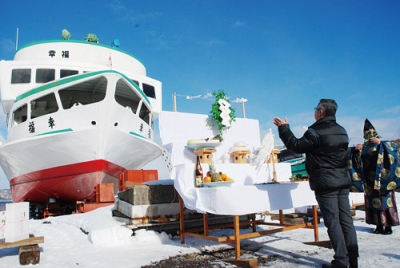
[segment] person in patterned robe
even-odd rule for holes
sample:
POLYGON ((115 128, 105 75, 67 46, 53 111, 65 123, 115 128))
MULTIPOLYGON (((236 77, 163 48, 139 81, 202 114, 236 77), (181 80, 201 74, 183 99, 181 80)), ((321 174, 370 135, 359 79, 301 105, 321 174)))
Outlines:
POLYGON ((400 187, 400 166, 395 143, 382 140, 371 123, 366 118, 364 126, 364 137, 365 141, 363 145, 358 144, 354 147, 349 148, 349 169, 353 182, 351 190, 354 192, 365 192, 365 211, 366 223, 376 225, 375 234, 392 234, 392 226, 399 226, 399 218, 395 198, 395 189, 400 187))

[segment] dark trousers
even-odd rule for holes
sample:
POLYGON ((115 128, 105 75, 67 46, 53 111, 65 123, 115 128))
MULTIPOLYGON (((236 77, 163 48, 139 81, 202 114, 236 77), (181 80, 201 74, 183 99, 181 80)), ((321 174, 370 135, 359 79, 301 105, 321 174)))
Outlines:
POLYGON ((334 256, 335 261, 340 265, 347 266, 349 265, 349 261, 356 260, 359 255, 358 250, 357 236, 350 211, 349 194, 349 189, 339 189, 341 190, 315 192, 317 202, 323 217, 324 223, 327 228, 328 235, 335 253, 334 256))

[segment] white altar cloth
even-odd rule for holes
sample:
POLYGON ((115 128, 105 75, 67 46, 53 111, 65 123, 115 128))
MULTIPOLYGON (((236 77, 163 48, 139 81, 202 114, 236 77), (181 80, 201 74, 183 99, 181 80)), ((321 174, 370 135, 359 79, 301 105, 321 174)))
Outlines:
POLYGON ((275 184, 253 185, 211 188, 196 189, 196 208, 213 214, 228 215, 242 215, 269 211, 289 209, 302 206, 317 205, 314 197, 314 193, 310 191, 308 183, 292 183, 275 184))
MULTIPOLYGON (((161 140, 164 147, 170 154, 170 160, 173 166, 189 162, 196 161, 192 151, 186 147, 187 141, 191 139, 199 139, 212 138, 218 134, 217 128, 209 126, 209 117, 206 115, 175 112, 170 112, 162 111, 159 117, 159 128, 161 140)), ((258 120, 243 118, 236 118, 236 121, 232 123, 231 127, 223 134, 223 141, 220 146, 216 147, 216 151, 213 155, 213 161, 218 162, 221 157, 228 152, 235 142, 242 141, 246 143, 248 148, 252 153, 260 147, 260 130, 258 120)))
POLYGON ((267 184, 265 178, 268 178, 265 174, 269 172, 270 165, 264 165, 262 169, 258 171, 252 166, 245 164, 224 164, 216 165, 217 170, 224 170, 227 174, 233 178, 235 182, 229 186, 224 186, 212 188, 205 187, 197 188, 194 187, 194 164, 183 164, 174 167, 172 174, 174 178, 174 186, 177 191, 183 200, 185 205, 189 209, 194 210, 200 213, 209 213, 219 215, 243 215, 267 211, 282 210, 306 206, 317 205, 315 198, 314 192, 310 190, 308 182, 292 183, 288 181, 275 184, 267 184))

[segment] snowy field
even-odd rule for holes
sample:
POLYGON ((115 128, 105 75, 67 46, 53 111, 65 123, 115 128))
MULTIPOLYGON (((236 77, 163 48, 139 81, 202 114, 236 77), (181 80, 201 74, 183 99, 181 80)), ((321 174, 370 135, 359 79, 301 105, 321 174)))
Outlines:
MULTIPOLYGON (((30 232, 37 236, 44 236, 45 243, 40 244, 41 254, 40 263, 31 267, 45 268, 82 267, 133 267, 140 267, 173 256, 194 253, 214 251, 225 248, 232 248, 231 245, 190 237, 186 237, 186 244, 181 244, 178 236, 173 237, 164 233, 142 230, 136 231, 132 237, 132 231, 122 225, 111 217, 112 206, 81 214, 53 217, 42 220, 30 220, 29 224, 30 232)), ((293 231, 284 232, 247 240, 242 240, 242 249, 255 251, 256 255, 260 254, 266 256, 279 256, 274 260, 268 263, 268 267, 321 267, 322 263, 331 261, 333 254, 333 250, 321 247, 302 244, 307 241, 313 241, 313 229, 298 229, 293 231)), ((360 250, 359 267, 400 267, 400 227, 394 227, 392 235, 382 235, 372 234, 373 226, 365 224, 363 211, 357 210, 355 220, 360 250)), ((0 267, 24 267, 19 264, 18 248, 0 250, 0 267)), ((320 240, 328 240, 326 230, 322 222, 319 226, 320 240)), ((230 232, 233 230, 215 230, 216 233, 230 232)), ((225 267, 236 267, 229 264, 225 267)), ((250 231, 245 229, 241 232, 250 231)))

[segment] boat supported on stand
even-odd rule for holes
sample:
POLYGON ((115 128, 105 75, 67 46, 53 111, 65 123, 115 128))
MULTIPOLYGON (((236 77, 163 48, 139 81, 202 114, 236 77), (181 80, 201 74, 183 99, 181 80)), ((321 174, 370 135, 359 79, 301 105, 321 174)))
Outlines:
POLYGON ((60 205, 95 201, 99 185, 112 183, 114 192, 119 190, 119 175, 126 170, 138 170, 161 155, 162 148, 154 142, 154 122, 161 110, 162 97, 161 82, 147 76, 145 67, 140 61, 118 48, 85 41, 56 40, 29 44, 16 51, 13 61, 0 61, 0 87, 4 112, 7 116, 8 137, 6 142, 0 146, 0 163, 10 183, 13 202, 28 201, 33 204, 51 204, 53 200, 60 205))

